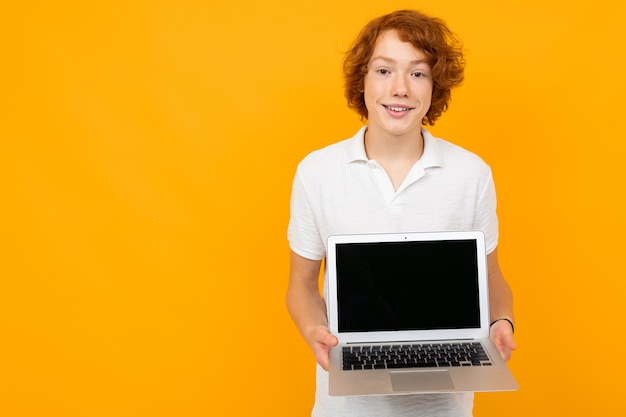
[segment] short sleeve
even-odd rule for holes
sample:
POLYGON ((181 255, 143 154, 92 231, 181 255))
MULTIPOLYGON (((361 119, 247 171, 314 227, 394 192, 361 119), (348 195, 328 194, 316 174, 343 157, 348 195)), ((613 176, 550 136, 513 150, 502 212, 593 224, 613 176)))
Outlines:
POLYGON ((486 250, 488 254, 494 251, 498 244, 498 219, 496 211, 497 204, 495 186, 490 169, 489 175, 481 193, 479 194, 474 218, 474 228, 484 232, 486 241, 486 250))
POLYGON ((325 246, 320 234, 315 215, 314 205, 311 199, 311 190, 307 190, 307 184, 302 174, 300 165, 294 177, 292 189, 290 208, 290 217, 288 229, 288 238, 291 249, 299 255, 305 258, 313 260, 322 260, 325 256, 325 246))

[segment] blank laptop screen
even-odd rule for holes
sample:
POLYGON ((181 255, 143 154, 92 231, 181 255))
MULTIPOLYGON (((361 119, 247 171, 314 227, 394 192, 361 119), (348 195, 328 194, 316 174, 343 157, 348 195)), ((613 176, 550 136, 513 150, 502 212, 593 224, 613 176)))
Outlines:
POLYGON ((338 324, 340 332, 351 332, 480 328, 480 322, 476 240, 470 240, 358 243, 339 243, 336 247, 338 310, 338 324))

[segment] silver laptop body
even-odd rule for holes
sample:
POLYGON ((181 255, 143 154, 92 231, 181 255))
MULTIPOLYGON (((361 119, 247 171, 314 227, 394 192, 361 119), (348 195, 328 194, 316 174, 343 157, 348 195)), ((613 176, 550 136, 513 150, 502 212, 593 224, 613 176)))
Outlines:
POLYGON ((334 396, 494 391, 515 390, 519 387, 489 336, 490 323, 486 257, 484 235, 479 231, 455 232, 404 233, 330 236, 328 240, 327 264, 328 282, 327 305, 330 331, 339 338, 339 344, 330 350, 329 394, 334 396), (484 351, 478 359, 456 354, 467 349, 474 350, 472 343, 480 343, 484 351), (401 355, 389 359, 389 351, 401 355))

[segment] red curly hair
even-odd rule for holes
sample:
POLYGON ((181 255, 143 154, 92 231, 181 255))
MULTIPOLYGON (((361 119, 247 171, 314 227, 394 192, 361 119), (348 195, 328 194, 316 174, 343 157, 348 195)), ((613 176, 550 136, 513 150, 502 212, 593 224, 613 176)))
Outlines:
POLYGON ((384 31, 395 30, 402 41, 410 43, 417 49, 423 51, 432 70, 433 88, 431 105, 421 124, 434 125, 435 122, 448 107, 451 96, 451 89, 461 84, 464 79, 464 61, 462 47, 458 39, 441 19, 430 17, 419 12, 411 10, 399 10, 373 20, 364 27, 345 56, 343 65, 344 75, 344 93, 348 101, 348 106, 357 112, 363 118, 367 119, 368 113, 364 99, 364 78, 368 71, 367 67, 379 37, 384 31))

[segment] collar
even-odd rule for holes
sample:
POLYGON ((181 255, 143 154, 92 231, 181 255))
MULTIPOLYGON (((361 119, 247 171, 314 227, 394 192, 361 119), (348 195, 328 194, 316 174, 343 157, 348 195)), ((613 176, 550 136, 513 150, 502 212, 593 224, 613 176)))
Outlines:
MULTIPOLYGON (((444 159, 440 145, 439 140, 423 127, 422 130, 422 135, 424 139, 424 150, 420 159, 417 163, 421 165, 423 169, 431 167, 442 167, 444 163, 444 159)), ((359 161, 366 162, 370 160, 367 156, 364 143, 364 136, 368 126, 363 126, 350 140, 346 156, 346 162, 350 163, 359 161)))

